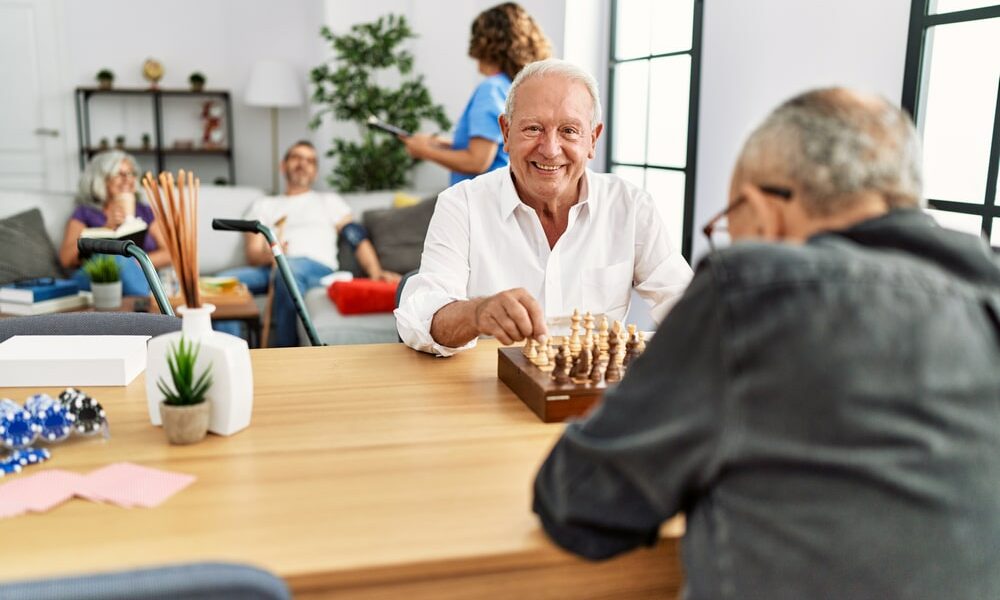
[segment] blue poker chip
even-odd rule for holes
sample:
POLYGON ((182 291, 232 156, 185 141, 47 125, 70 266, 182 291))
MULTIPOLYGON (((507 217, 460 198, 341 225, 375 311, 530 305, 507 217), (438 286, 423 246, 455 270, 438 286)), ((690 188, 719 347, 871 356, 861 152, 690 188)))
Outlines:
POLYGON ((14 450, 11 455, 7 460, 15 462, 23 467, 44 462, 52 457, 49 450, 42 448, 28 448, 21 450, 14 450))
POLYGON ((5 475, 20 473, 23 467, 17 462, 9 459, 0 461, 0 477, 7 476, 5 475))
POLYGON ((84 435, 92 435, 98 433, 103 430, 107 422, 105 410, 96 400, 82 393, 65 404, 69 414, 73 415, 74 421, 73 427, 76 433, 84 435))
POLYGON ((20 409, 16 411, 8 411, 0 417, 0 444, 9 448, 19 449, 28 447, 36 440, 42 428, 27 410, 20 409))
POLYGON ((66 439, 72 432, 76 417, 66 406, 45 395, 40 395, 31 397, 26 404, 36 423, 40 426, 39 437, 43 442, 56 442, 66 439), (35 400, 39 396, 45 396, 45 398, 35 400))

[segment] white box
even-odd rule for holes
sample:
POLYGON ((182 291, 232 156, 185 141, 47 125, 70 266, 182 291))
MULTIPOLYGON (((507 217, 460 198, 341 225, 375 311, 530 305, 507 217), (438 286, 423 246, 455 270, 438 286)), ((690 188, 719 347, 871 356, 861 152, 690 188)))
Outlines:
POLYGON ((148 336, 73 335, 67 336, 15 336, 0 344, 0 387, 126 386, 146 368, 148 336))

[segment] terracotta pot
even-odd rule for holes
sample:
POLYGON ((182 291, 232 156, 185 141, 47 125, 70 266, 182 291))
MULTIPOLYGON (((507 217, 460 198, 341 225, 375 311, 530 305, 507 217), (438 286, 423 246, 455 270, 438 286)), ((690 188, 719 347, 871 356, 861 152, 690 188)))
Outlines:
POLYGON ((206 436, 208 428, 210 412, 210 401, 206 400, 196 405, 176 406, 168 405, 164 402, 160 403, 160 414, 164 430, 170 443, 178 445, 192 444, 201 440, 206 436))

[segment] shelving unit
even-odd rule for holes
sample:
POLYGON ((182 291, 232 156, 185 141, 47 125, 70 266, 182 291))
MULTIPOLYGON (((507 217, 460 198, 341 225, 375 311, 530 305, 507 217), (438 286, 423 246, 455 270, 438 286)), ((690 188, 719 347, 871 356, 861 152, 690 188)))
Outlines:
POLYGON ((235 185, 235 168, 232 150, 234 146, 232 111, 229 91, 217 90, 206 90, 198 92, 183 90, 136 88, 118 88, 104 89, 93 87, 78 87, 75 92, 80 166, 82 170, 90 158, 102 150, 94 144, 91 138, 90 103, 95 96, 120 96, 149 97, 152 106, 154 129, 152 143, 149 148, 137 147, 126 147, 122 149, 130 154, 151 156, 155 158, 157 171, 165 171, 165 157, 176 156, 223 156, 227 162, 230 185, 235 185), (225 148, 173 148, 164 146, 163 115, 164 101, 181 97, 186 98, 201 97, 218 98, 223 101, 225 109, 225 126, 227 141, 225 148))

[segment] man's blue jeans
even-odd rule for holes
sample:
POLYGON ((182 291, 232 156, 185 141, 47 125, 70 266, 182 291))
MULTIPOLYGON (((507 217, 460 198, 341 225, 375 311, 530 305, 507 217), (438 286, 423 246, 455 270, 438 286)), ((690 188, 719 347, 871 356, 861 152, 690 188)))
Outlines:
MULTIPOLYGON (((150 292, 150 287, 141 268, 135 259, 117 255, 113 257, 118 265, 122 284, 123 296, 148 296, 150 292)), ((91 282, 81 267, 71 274, 71 279, 77 283, 81 290, 90 290, 91 282)))
MULTIPOLYGON (((272 315, 275 332, 270 341, 271 347, 290 347, 298 345, 297 313, 292 298, 282 277, 277 272, 272 315)), ((330 268, 323 264, 305 257, 287 258, 289 266, 300 292, 304 296, 309 289, 320 285, 320 279, 333 272, 330 268)), ((227 270, 218 274, 220 276, 236 277, 247 286, 252 294, 266 294, 271 268, 249 266, 227 270)), ((228 327, 216 327, 217 330, 227 331, 228 327)))

